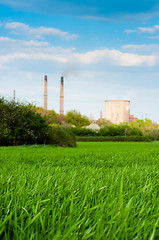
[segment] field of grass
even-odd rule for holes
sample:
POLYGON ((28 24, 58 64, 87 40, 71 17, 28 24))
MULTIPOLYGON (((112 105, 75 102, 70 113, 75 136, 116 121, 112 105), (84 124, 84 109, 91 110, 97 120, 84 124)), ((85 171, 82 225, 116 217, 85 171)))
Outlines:
POLYGON ((155 240, 159 239, 159 142, 143 143, 84 143, 80 142, 77 148, 64 148, 49 146, 34 146, 0 147, 0 239, 10 240, 31 239, 43 240, 47 239, 60 240, 69 239, 67 240, 103 239, 118 240, 123 239, 128 240, 136 239, 155 240))

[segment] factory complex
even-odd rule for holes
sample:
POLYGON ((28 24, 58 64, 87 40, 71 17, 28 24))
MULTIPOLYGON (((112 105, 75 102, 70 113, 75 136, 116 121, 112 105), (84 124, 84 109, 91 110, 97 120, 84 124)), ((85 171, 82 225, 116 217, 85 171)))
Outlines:
MULTIPOLYGON (((137 118, 134 117, 134 115, 130 115, 130 100, 106 100, 105 103, 105 117, 104 119, 114 124, 119 124, 125 122, 136 122, 137 118)), ((64 78, 62 75, 60 83, 60 115, 64 115, 64 78)), ((44 110, 47 110, 47 75, 45 75, 44 78, 44 110)), ((100 119, 102 119, 102 110, 100 113, 100 119)))

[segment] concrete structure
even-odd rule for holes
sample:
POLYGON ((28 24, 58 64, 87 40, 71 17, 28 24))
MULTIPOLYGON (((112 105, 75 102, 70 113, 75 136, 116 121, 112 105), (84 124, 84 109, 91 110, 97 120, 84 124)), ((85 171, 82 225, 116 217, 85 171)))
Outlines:
POLYGON ((65 78, 61 77, 60 93, 60 115, 64 115, 64 79, 65 78))
POLYGON ((47 110, 47 75, 45 75, 44 78, 44 110, 47 110))
POLYGON ((114 124, 118 124, 124 122, 129 122, 130 108, 130 101, 128 100, 107 100, 106 102, 105 100, 106 116, 106 120, 107 120, 114 124))

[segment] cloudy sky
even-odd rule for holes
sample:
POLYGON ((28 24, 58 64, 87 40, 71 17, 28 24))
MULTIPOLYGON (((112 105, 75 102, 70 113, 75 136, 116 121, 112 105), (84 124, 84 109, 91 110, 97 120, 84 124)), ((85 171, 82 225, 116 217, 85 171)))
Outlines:
POLYGON ((14 88, 16 91, 16 98, 22 101, 26 101, 34 103, 39 106, 43 106, 43 80, 45 73, 48 77, 48 108, 59 112, 60 92, 60 76, 64 75, 65 95, 65 112, 75 109, 90 117, 90 115, 95 119, 99 118, 101 109, 103 113, 105 117, 105 100, 130 100, 130 113, 141 119, 146 117, 151 119, 156 122, 159 122, 159 19, 159 4, 157 0, 78 0, 0 0, 0 95, 4 96, 8 98, 12 98, 14 88))

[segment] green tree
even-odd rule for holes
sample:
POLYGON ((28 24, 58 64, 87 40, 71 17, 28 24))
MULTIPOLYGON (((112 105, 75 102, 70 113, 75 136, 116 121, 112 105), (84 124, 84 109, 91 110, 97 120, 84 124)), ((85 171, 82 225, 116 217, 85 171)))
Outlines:
POLYGON ((77 110, 75 110, 67 112, 66 116, 65 117, 66 124, 67 123, 71 125, 75 125, 73 126, 79 127, 88 126, 90 123, 89 119, 87 119, 89 118, 83 115, 80 114, 82 113, 75 111, 77 110))
POLYGON ((133 127, 139 128, 142 132, 150 131, 151 130, 155 128, 154 124, 153 124, 152 120, 146 118, 143 120, 144 119, 139 119, 135 122, 130 122, 130 126, 133 127))

